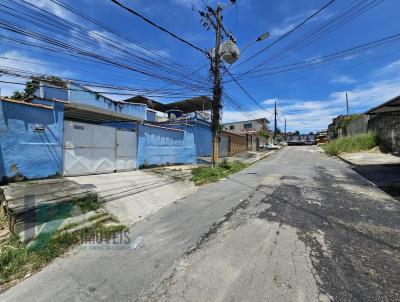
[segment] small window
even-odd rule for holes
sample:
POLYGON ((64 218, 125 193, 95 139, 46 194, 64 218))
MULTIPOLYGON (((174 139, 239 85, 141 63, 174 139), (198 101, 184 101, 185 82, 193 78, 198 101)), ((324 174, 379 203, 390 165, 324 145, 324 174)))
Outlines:
POLYGON ((230 130, 234 130, 234 125, 231 125, 230 128, 230 130))
POLYGON ((252 123, 246 123, 243 125, 244 129, 252 129, 253 127, 252 128, 252 123))
POLYGON ((100 98, 100 97, 97 93, 95 96, 96 100, 99 100, 100 98))

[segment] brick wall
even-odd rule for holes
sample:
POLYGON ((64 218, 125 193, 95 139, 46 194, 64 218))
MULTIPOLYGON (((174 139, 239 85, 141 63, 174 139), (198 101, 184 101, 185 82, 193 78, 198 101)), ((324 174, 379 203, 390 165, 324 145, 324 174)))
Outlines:
POLYGON ((244 135, 240 135, 224 131, 222 131, 221 136, 229 138, 229 156, 231 156, 246 151, 246 138, 244 135))

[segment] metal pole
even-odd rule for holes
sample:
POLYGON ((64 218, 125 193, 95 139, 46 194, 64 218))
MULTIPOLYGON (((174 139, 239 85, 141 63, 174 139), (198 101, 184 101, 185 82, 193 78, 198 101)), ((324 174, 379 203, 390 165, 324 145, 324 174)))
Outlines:
POLYGON ((348 97, 348 93, 346 93, 346 104, 347 116, 349 116, 349 108, 348 97))
POLYGON ((214 168, 218 161, 219 156, 218 152, 219 134, 220 117, 221 101, 221 95, 222 89, 221 85, 220 64, 220 54, 221 30, 220 23, 221 25, 221 8, 222 7, 218 6, 214 15, 217 20, 215 27, 216 36, 215 43, 216 43, 215 48, 214 55, 211 59, 211 69, 213 76, 213 91, 212 114, 212 165, 214 168))

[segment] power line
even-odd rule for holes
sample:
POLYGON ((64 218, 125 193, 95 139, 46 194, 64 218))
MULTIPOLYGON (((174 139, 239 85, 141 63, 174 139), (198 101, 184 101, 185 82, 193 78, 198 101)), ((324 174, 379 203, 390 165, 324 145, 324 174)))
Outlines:
POLYGON ((281 36, 279 38, 269 45, 256 53, 240 63, 233 67, 234 68, 235 68, 245 63, 264 52, 292 33, 298 29, 310 20, 316 16, 325 9, 335 2, 337 0, 332 0, 319 9, 314 13, 305 19, 293 28, 281 36))
POLYGON ((230 72, 226 67, 227 66, 223 65, 224 68, 229 75, 233 80, 246 95, 260 108, 264 111, 268 113, 270 113, 270 112, 261 106, 247 91, 240 83, 230 72))
MULTIPOLYGON (((101 91, 89 89, 80 89, 68 88, 56 87, 52 87, 52 89, 66 90, 82 92, 87 92, 89 91, 93 93, 102 94, 106 94, 120 96, 131 96, 136 95, 138 94, 128 93, 119 92, 105 91, 101 91)), ((25 86, 27 84, 25 83, 10 81, 0 80, 0 83, 8 84, 25 86)), ((192 96, 164 96, 162 97, 169 98, 176 98, 181 99, 187 97, 191 97, 204 96, 202 95, 194 95, 196 96, 190 95, 192 96)), ((38 88, 44 87, 48 86, 39 85, 38 88)), ((148 96, 151 97, 159 97, 158 95, 154 95, 152 96, 148 96)))
POLYGON ((347 6, 342 10, 312 30, 306 33, 298 40, 292 43, 284 49, 279 51, 274 55, 258 65, 243 73, 238 77, 240 78, 244 75, 251 72, 255 72, 263 66, 267 64, 268 62, 275 63, 279 60, 282 60, 288 56, 292 53, 307 46, 333 31, 336 30, 345 24, 364 13, 368 10, 372 8, 382 2, 384 0, 363 1, 365 0, 356 0, 351 4, 347 6))
POLYGON ((368 50, 379 47, 383 47, 387 43, 394 42, 400 40, 400 33, 398 33, 366 43, 359 45, 343 50, 312 59, 300 61, 292 63, 274 67, 263 70, 266 71, 271 71, 270 73, 260 74, 255 74, 251 77, 254 78, 276 74, 286 72, 319 64, 321 64, 329 60, 337 59, 342 58, 354 53, 368 50))
MULTIPOLYGON (((98 44, 88 43, 92 45, 95 52, 87 53, 87 49, 78 48, 84 43, 90 42, 90 40, 81 39, 82 36, 92 39, 94 37, 90 34, 94 31, 89 31, 80 25, 61 18, 43 10, 26 1, 20 0, 23 2, 43 12, 43 13, 34 12, 29 8, 28 13, 36 16, 31 21, 27 19, 28 14, 20 11, 18 15, 11 13, 7 13, 19 19, 25 20, 29 25, 33 24, 42 29, 50 28, 46 30, 56 33, 58 37, 66 37, 65 33, 55 31, 55 29, 63 30, 68 34, 73 31, 75 34, 78 30, 86 32, 82 35, 73 35, 72 40, 79 39, 79 44, 71 42, 71 38, 66 43, 61 43, 60 40, 50 38, 38 33, 32 32, 31 28, 20 31, 25 27, 15 24, 8 20, 3 22, 7 29, 42 41, 62 48, 62 50, 51 49, 41 44, 33 45, 20 40, 14 39, 12 42, 37 47, 49 51, 53 51, 58 55, 62 53, 82 59, 82 55, 87 60, 108 65, 115 67, 124 68, 120 64, 127 65, 125 62, 116 64, 106 60, 99 58, 98 54, 103 51, 105 44, 118 50, 117 52, 106 49, 113 54, 112 60, 122 58, 121 51, 126 54, 141 60, 140 65, 144 67, 158 68, 166 74, 165 76, 157 75, 153 72, 147 72, 149 76, 165 81, 168 77, 170 79, 172 75, 178 74, 179 78, 169 82, 179 86, 184 82, 186 83, 189 80, 195 82, 197 87, 204 86, 203 81, 198 81, 191 78, 184 77, 187 75, 187 67, 183 66, 180 71, 172 70, 169 67, 175 68, 182 65, 178 63, 169 64, 164 67, 154 61, 154 58, 144 54, 150 59, 144 59, 136 55, 136 47, 133 53, 126 51, 119 47, 129 45, 111 39, 107 36, 95 33, 101 39, 100 43, 102 43, 100 49, 98 44), (50 15, 44 18, 44 13, 50 15), (49 23, 49 19, 53 22, 57 23, 49 23), (35 21, 44 22, 40 24, 35 21), (11 29, 10 24, 14 24, 11 29), (183 77, 185 81, 181 81, 183 77), (68 25, 65 28, 64 24, 68 25), (75 45, 75 48, 70 47, 75 45)), ((12 39, 11 37, 4 36, 0 37, 8 40, 12 39)), ((1 6, 15 11, 15 9, 2 5, 1 6)), ((75 11, 73 11, 83 18, 85 16, 75 11)), ((89 21, 97 24, 95 20, 89 19, 89 21)), ((99 43, 98 37, 95 42, 99 43)), ((50 0, 56 3, 56 0, 50 0)), ((126 60, 130 60, 127 56, 126 60)))
MULTIPOLYGON (((184 66, 178 62, 159 52, 153 50, 149 48, 127 36, 115 30, 95 19, 61 2, 57 0, 49 0, 66 10, 96 25, 110 33, 127 41, 145 50, 145 51, 155 55, 161 58, 171 62, 172 64, 177 65, 184 66)), ((24 0, 20 0, 22 1, 27 2, 24 0)), ((97 34, 101 36, 101 34, 97 34)), ((29 4, 31 3, 26 3, 29 4)), ((107 38, 109 37, 104 37, 107 38)))
POLYGON ((183 38, 180 37, 168 30, 152 21, 146 17, 142 15, 136 11, 122 4, 116 0, 111 0, 112 2, 121 7, 127 11, 135 15, 151 25, 166 33, 167 33, 176 39, 182 42, 199 51, 208 56, 208 52, 207 52, 199 47, 196 46, 190 42, 189 42, 183 38))

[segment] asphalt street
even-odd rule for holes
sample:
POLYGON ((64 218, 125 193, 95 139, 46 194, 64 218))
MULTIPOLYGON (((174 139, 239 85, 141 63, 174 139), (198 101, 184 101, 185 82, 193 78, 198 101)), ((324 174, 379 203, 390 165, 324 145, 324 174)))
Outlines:
POLYGON ((375 187, 345 163, 321 153, 313 145, 286 148, 219 183, 207 185, 180 201, 164 208, 148 218, 135 224, 122 238, 129 249, 116 249, 124 246, 117 238, 101 249, 89 249, 96 244, 81 246, 55 261, 44 269, 0 295, 0 301, 378 301, 400 301, 400 235, 399 202, 375 187))

